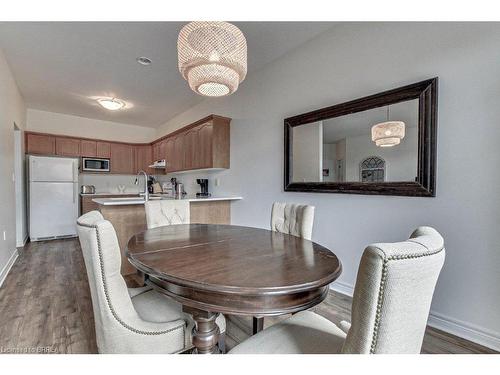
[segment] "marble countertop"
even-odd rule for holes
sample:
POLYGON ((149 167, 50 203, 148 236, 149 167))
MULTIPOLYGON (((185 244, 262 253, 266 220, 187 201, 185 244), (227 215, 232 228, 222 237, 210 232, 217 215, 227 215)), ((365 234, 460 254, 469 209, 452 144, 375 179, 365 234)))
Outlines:
MULTIPOLYGON (((100 205, 110 206, 115 205, 134 205, 145 204, 145 201, 143 197, 118 197, 114 198, 96 198, 91 200, 100 205)), ((149 198, 152 200, 172 200, 176 199, 181 200, 185 200, 191 202, 218 201, 223 201, 240 200, 244 198, 237 196, 214 196, 206 197, 186 196, 182 198, 175 198, 163 196, 154 196, 149 198)))
POLYGON ((80 193, 81 196, 106 196, 110 195, 114 196, 127 195, 139 195, 139 193, 137 192, 125 192, 121 193, 103 192, 98 192, 96 193, 80 193))

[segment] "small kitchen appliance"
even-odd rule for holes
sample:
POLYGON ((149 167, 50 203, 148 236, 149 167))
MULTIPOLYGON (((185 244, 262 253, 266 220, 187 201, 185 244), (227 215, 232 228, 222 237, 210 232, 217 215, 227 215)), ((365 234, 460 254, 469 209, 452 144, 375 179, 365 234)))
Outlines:
POLYGON ((95 194, 95 186, 93 185, 82 185, 81 188, 81 193, 84 194, 95 194))
POLYGON ((82 157, 82 171, 85 172, 110 172, 110 159, 94 158, 82 157))
POLYGON ((208 191, 208 179, 198 179, 196 180, 200 187, 200 192, 196 194, 196 196, 201 197, 206 197, 210 196, 210 193, 208 191))

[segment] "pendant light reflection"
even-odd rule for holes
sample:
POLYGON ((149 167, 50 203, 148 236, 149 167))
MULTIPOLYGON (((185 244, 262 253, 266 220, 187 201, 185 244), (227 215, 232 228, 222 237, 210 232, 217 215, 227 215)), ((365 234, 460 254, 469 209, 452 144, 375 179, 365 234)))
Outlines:
POLYGON ((405 135, 405 123, 402 121, 389 121, 389 106, 387 106, 387 121, 372 126, 371 131, 372 137, 372 141, 379 147, 392 147, 399 144, 405 135))

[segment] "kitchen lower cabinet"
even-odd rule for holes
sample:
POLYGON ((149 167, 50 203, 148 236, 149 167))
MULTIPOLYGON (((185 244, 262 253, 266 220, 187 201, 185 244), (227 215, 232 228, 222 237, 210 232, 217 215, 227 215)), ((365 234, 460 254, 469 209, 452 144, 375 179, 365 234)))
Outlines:
POLYGON ((91 211, 98 210, 100 206, 92 200, 98 198, 103 198, 124 197, 135 197, 139 195, 135 194, 117 194, 113 195, 113 194, 106 195, 98 194, 100 195, 88 194, 80 195, 80 216, 91 211))

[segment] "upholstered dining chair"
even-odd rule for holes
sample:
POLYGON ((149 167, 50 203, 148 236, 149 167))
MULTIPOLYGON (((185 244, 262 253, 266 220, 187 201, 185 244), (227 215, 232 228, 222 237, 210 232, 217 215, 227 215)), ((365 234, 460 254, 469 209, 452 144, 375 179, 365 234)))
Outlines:
MULTIPOLYGON (((314 206, 297 204, 282 202, 274 202, 272 207, 271 216, 271 231, 294 235, 311 241, 314 218, 314 206)), ((261 331, 264 326, 264 317, 253 317, 252 322, 252 333, 255 334, 261 331)))
POLYGON ((359 268, 354 292, 351 317, 353 323, 341 322, 341 328, 319 315, 309 311, 304 311, 253 336, 231 350, 229 354, 256 353, 364 353, 368 354, 391 353, 416 354, 420 353, 432 298, 436 283, 445 259, 444 240, 435 229, 428 227, 418 227, 407 241, 396 243, 381 243, 368 246, 363 253, 359 268))
POLYGON ((156 227, 179 224, 190 224, 190 205, 189 201, 183 200, 173 200, 158 200, 148 201, 145 203, 146 219, 148 229, 156 228, 156 227))
POLYGON ((314 219, 314 206, 277 202, 275 202, 272 207, 271 218, 271 230, 283 233, 290 234, 310 240, 312 236, 312 231, 314 219))
MULTIPOLYGON (((121 261, 120 251, 116 233, 111 223, 103 218, 99 211, 92 211, 81 216, 77 221, 77 227, 90 287, 95 323, 97 346, 100 353, 178 353, 192 348, 191 335, 194 323, 190 316, 182 312, 182 307, 179 303, 156 292, 149 287, 127 288, 125 281, 120 273, 121 261)), ((225 320, 221 315, 216 320, 222 335, 225 331, 225 320)))

